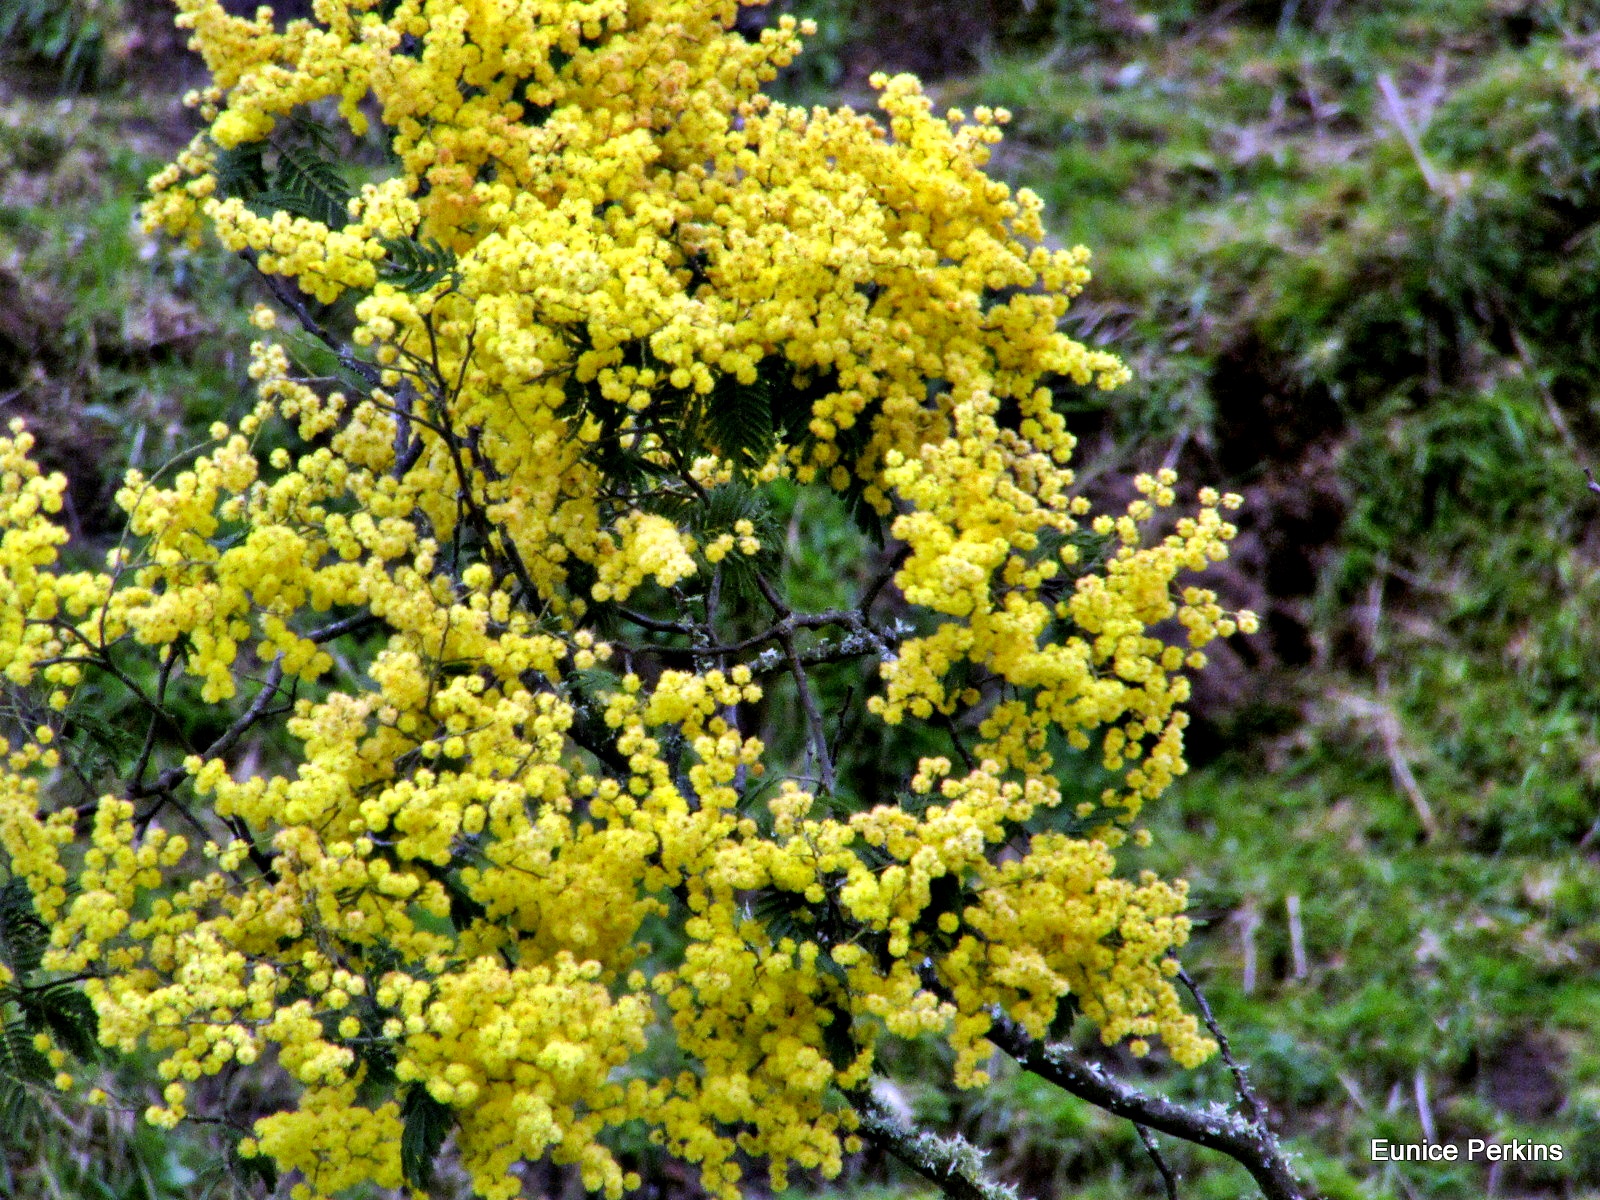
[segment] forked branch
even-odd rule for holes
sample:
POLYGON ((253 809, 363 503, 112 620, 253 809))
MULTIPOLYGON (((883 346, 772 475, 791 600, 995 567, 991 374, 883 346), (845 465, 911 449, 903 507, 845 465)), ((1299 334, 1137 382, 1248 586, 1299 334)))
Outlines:
POLYGON ((1098 1107, 1150 1129, 1226 1154, 1242 1165, 1255 1180, 1266 1200, 1314 1200, 1315 1194, 1305 1188, 1295 1176, 1276 1137, 1264 1123, 1246 1119, 1217 1105, 1201 1110, 1140 1091, 1073 1053, 1068 1047, 1033 1039, 1019 1024, 1002 1014, 994 1013, 994 1026, 986 1036, 1027 1070, 1098 1107))

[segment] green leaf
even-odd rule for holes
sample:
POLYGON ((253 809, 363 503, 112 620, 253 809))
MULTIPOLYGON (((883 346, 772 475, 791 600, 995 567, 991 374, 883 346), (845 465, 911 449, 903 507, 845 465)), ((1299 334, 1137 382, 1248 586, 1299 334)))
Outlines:
POLYGON ((242 1135, 230 1129, 229 1133, 233 1135, 228 1155, 228 1164, 231 1174, 246 1186, 253 1177, 263 1182, 269 1195, 276 1191, 278 1179, 275 1161, 267 1154, 261 1153, 251 1156, 242 1155, 238 1150, 242 1135))
POLYGON ((432 238, 421 241, 412 237, 381 239, 388 256, 378 267, 379 277, 404 291, 414 293, 426 292, 448 277, 453 288, 456 284, 457 258, 453 252, 432 238))
POLYGON ((41 987, 20 990, 15 999, 30 1032, 48 1031, 57 1045, 83 1061, 92 1061, 100 1057, 102 1052, 98 1039, 97 1015, 90 1000, 82 991, 62 981, 41 987))
POLYGON ((383 1034, 383 1025, 387 1019, 398 1015, 395 1010, 378 1006, 369 998, 361 998, 349 1013, 357 1017, 360 1027, 356 1035, 347 1039, 339 1034, 337 1023, 324 1018, 325 1036, 350 1050, 363 1070, 358 1088, 357 1103, 369 1108, 377 1106, 392 1096, 395 1083, 398 1058, 395 1042, 383 1034))
MULTIPOLYGON (((773 513, 770 497, 740 480, 714 487, 702 501, 690 504, 682 514, 672 514, 676 523, 682 523, 703 547, 724 533, 735 533, 738 521, 749 520, 762 549, 755 557, 736 552, 726 555, 718 565, 722 580, 724 602, 741 603, 756 599, 760 594, 756 579, 757 571, 776 569, 782 542, 782 531, 773 513)), ((702 563, 702 569, 708 569, 709 564, 702 563)))
POLYGON ((21 1144, 27 1133, 26 1117, 37 1110, 25 1087, 20 1083, 0 1073, 0 1148, 21 1144))
POLYGON ((48 939, 48 929, 35 912, 31 893, 24 879, 13 876, 0 889, 0 956, 16 980, 21 981, 39 968, 48 939))
POLYGON ((754 383, 742 384, 732 375, 721 376, 706 403, 706 417, 709 437, 716 450, 733 465, 738 473, 745 475, 763 465, 776 444, 777 432, 773 410, 773 399, 778 387, 771 371, 758 374, 754 383))
MULTIPOLYGON (((818 971, 835 979, 842 991, 849 991, 849 979, 847 969, 832 956, 831 948, 823 947, 815 958, 815 966, 818 971)), ((843 1015, 847 1026, 850 1018, 847 1013, 843 1015)), ((834 1026, 838 1024, 836 1019, 834 1026)))
POLYGON ((325 157, 337 156, 338 148, 334 134, 326 125, 302 112, 297 112, 288 116, 282 123, 282 136, 290 139, 325 157))
POLYGON ((420 1190, 427 1190, 432 1184, 434 1164, 445 1140, 456 1120, 451 1107, 435 1100, 422 1084, 414 1084, 407 1092, 402 1108, 403 1131, 402 1136, 402 1173, 407 1184, 420 1190))
POLYGON ((487 914, 487 909, 481 902, 474 898, 458 877, 452 873, 444 876, 441 881, 449 899, 450 911, 450 919, 458 932, 464 931, 475 921, 483 919, 487 914))
POLYGON ((53 1077, 53 1072, 47 1059, 33 1044, 34 1032, 30 1030, 24 1020, 16 1019, 0 1027, 0 1080, 18 1084, 46 1081, 53 1077))
POLYGON ((606 698, 623 690, 621 677, 609 669, 597 666, 585 669, 575 669, 568 673, 565 681, 571 691, 582 701, 591 705, 603 707, 606 698))
POLYGON ((732 532, 739 520, 749 520, 763 539, 776 538, 779 531, 766 496, 745 484, 736 482, 717 486, 708 493, 703 501, 693 506, 686 515, 690 530, 699 540, 707 540, 725 532, 732 532))
MULTIPOLYGON (((843 1070, 856 1058, 857 1048, 852 1032, 853 1019, 850 1013, 839 1007, 829 1006, 834 1018, 822 1031, 825 1055, 836 1070, 843 1070)), ((817 963, 823 962, 824 955, 819 955, 817 963)))
POLYGON ((223 198, 239 198, 248 200, 267 188, 267 174, 263 157, 265 146, 260 142, 251 142, 222 150, 217 154, 214 169, 218 191, 223 198))
POLYGON ((334 164, 321 156, 321 146, 298 145, 287 141, 278 146, 277 169, 270 188, 254 197, 250 203, 253 210, 266 214, 283 211, 323 223, 333 229, 342 229, 349 221, 347 206, 351 191, 342 174, 334 164))
POLYGON ((1070 994, 1058 998, 1056 1011, 1047 1032, 1047 1040, 1054 1042, 1065 1041, 1069 1036, 1079 1010, 1076 998, 1070 994))
MULTIPOLYGON (((814 935, 815 923, 810 906, 803 893, 774 889, 758 895, 752 906, 752 915, 762 925, 774 945, 787 936, 800 945, 814 935)), ((819 964, 826 955, 825 951, 817 956, 819 964)))
MULTIPOLYGON (((813 417, 815 402, 838 391, 836 374, 829 373, 816 377, 801 386, 791 375, 773 395, 773 410, 776 424, 786 442, 809 444, 815 440, 808 427, 813 417)), ((757 370, 768 370, 766 359, 757 370)), ((857 419, 857 426, 861 425, 861 418, 857 419)))
POLYGON ((384 1095, 396 1082, 395 1070, 398 1060, 396 1049, 391 1042, 379 1040, 366 1040, 352 1047, 357 1059, 366 1069, 362 1087, 373 1095, 384 1095))

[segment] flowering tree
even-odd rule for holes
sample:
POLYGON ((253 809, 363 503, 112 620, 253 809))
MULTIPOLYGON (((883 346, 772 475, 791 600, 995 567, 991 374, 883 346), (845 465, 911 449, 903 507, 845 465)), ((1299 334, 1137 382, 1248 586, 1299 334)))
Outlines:
POLYGON ((90 1043, 154 1052, 166 1091, 150 1122, 184 1121, 201 1077, 275 1061, 297 1099, 253 1124, 240 1152, 295 1177, 295 1197, 325 1197, 362 1182, 422 1189, 447 1136, 480 1196, 516 1196, 521 1160, 576 1164, 585 1187, 615 1198, 640 1184, 615 1150, 629 1124, 698 1169, 709 1194, 737 1197, 740 1159, 837 1173, 843 1155, 873 1140, 955 1195, 991 1195, 970 1152, 903 1127, 873 1097, 883 1038, 936 1037, 952 1049, 956 1087, 981 1087, 994 1048, 1114 1113, 1235 1155, 1273 1197, 1298 1193, 1259 1111, 1200 1114, 1134 1090, 1045 1041, 1079 1015, 1142 1056, 1156 1038, 1186 1067, 1216 1050, 1172 986, 1187 931, 1182 883, 1118 877, 1113 852, 1183 767, 1181 707, 1207 641, 1253 625, 1180 577, 1225 556, 1232 498, 1201 490, 1198 511, 1150 529, 1176 501, 1172 473, 1142 478, 1126 512, 1096 515, 1075 487, 1052 380, 1115 387, 1125 368, 1058 331, 1088 254, 1043 248, 1039 200, 982 172, 1005 112, 935 115, 912 77, 874 78, 885 118, 782 106, 758 91, 800 49, 793 21, 742 39, 733 0, 316 0, 314 22, 234 19, 214 0, 178 0, 215 82, 194 97, 207 128, 153 183, 148 226, 220 242, 254 262, 307 347, 254 346, 255 408, 170 472, 125 478, 126 539, 99 571, 64 567, 60 477, 40 473, 20 424, 1 442, 0 661, 14 690, 39 699, 0 776, 9 928, 34 931, 0 976, 22 1038, 5 1044, 60 1071, 90 1043), (816 613, 791 602, 778 511, 803 491, 830 494, 887 543, 866 565, 838 563, 854 602, 816 613), (148 730, 91 785, 82 712, 109 689, 127 694, 148 730), (327 127, 370 142, 377 120, 389 165, 352 193, 327 127), (818 680, 855 678, 880 737, 841 738, 848 710, 818 680), (1090 753, 1109 775, 1094 800, 1065 803, 1061 771, 1090 753), (855 749, 895 737, 916 751, 899 779, 855 749), (225 715, 198 741, 176 713, 185 696, 225 715))

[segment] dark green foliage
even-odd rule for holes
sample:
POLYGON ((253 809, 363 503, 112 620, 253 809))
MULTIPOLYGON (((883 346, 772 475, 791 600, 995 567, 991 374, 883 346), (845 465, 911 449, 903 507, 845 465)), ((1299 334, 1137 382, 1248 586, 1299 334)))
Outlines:
POLYGON ((803 893, 772 888, 761 891, 751 906, 751 914, 764 928, 774 945, 789 937, 798 945, 816 936, 816 923, 812 908, 803 893))
POLYGON ((406 292, 419 293, 426 292, 447 278, 455 284, 456 257, 453 252, 431 238, 421 240, 409 238, 385 238, 382 243, 389 256, 378 267, 379 277, 406 292))
POLYGON ((752 557, 736 549, 724 557, 716 567, 721 575, 724 601, 755 600, 759 594, 754 580, 756 571, 770 572, 779 557, 777 550, 781 536, 767 489, 754 488, 745 483, 735 482, 714 487, 704 498, 691 504, 683 515, 688 529, 702 546, 725 533, 736 533, 737 522, 748 519, 762 545, 761 552, 752 557))
POLYGON ((54 1043, 81 1061, 92 1061, 102 1055, 97 1036, 98 1026, 97 1017, 89 998, 78 988, 63 982, 55 982, 41 986, 17 990, 12 998, 23 1015, 24 1024, 33 1032, 48 1032, 54 1043))
MULTIPOLYGON (((361 997, 351 1009, 360 1022, 360 1032, 346 1043, 362 1068, 360 1102, 368 1106, 375 1106, 390 1098, 396 1082, 397 1053, 393 1041, 384 1035, 382 1028, 385 1020, 396 1015, 394 1010, 382 1008, 369 997, 361 997)), ((337 1022, 327 1022, 333 1026, 329 1036, 337 1036, 337 1022)))
POLYGON ((27 1085, 44 1083, 52 1077, 53 1072, 47 1059, 33 1044, 34 1033, 22 1019, 14 1019, 0 1025, 0 1119, 0 1145, 5 1141, 3 1129, 18 1127, 20 1115, 27 1105, 27 1085))
POLYGON ((260 142, 250 142, 219 151, 216 157, 215 168, 218 192, 225 198, 252 198, 267 190, 268 180, 264 156, 265 144, 260 142))
POLYGON ((762 362, 754 382, 745 385, 730 375, 722 376, 705 404, 708 440, 744 477, 764 464, 778 441, 774 407, 789 384, 790 372, 780 356, 772 356, 762 362))
MULTIPOLYGON (((852 1032, 853 1016, 846 1008, 829 1006, 834 1019, 823 1028, 823 1047, 825 1056, 836 1070, 844 1070, 855 1058, 859 1050, 852 1032)), ((843 969, 829 957, 819 954, 818 961, 819 966, 832 969, 843 975, 843 969)))
POLYGON ((30 891, 25 880, 12 876, 0 888, 0 958, 10 970, 15 980, 23 980, 39 968, 48 939, 48 929, 35 912, 30 891))
POLYGON ((26 882, 13 876, 0 889, 0 959, 11 972, 11 981, 0 988, 0 1020, 5 1021, 5 1034, 0 1039, 0 1092, 10 1089, 18 1093, 7 1097, 5 1103, 20 1103, 20 1091, 26 1084, 40 1082, 53 1076, 46 1059, 33 1045, 34 1036, 47 1033, 53 1044, 84 1063, 101 1059, 96 1012, 87 996, 71 982, 37 978, 48 941, 48 929, 35 911, 26 882))
POLYGON ((442 876, 440 880, 447 894, 450 908, 450 918, 457 930, 465 930, 475 921, 482 919, 488 911, 482 903, 472 896, 457 874, 450 873, 442 876))
POLYGON ((265 215, 280 210, 323 223, 333 229, 342 229, 349 221, 347 206, 351 193, 341 171, 313 147, 286 140, 278 148, 277 168, 271 186, 251 199, 251 207, 265 215))
POLYGON ((621 679, 615 672, 599 667, 570 671, 565 677, 566 685, 580 702, 595 705, 603 705, 606 696, 621 689, 621 679))
POLYGON ((253 1180, 263 1184, 269 1196, 276 1192, 278 1179, 276 1164, 270 1156, 263 1154, 247 1156, 239 1153, 239 1145, 243 1136, 230 1131, 227 1165, 232 1176, 248 1186, 253 1180))
POLYGON ((0 1028, 0 1079, 12 1084, 42 1082, 49 1079, 53 1073, 45 1056, 33 1045, 34 1033, 23 1020, 12 1020, 0 1028))
MULTIPOLYGON (((758 364, 756 380, 742 385, 731 374, 718 377, 710 394, 703 395, 690 388, 657 387, 650 407, 642 414, 602 395, 597 385, 568 377, 559 414, 578 429, 590 420, 599 425, 589 455, 608 480, 614 503, 662 514, 687 523, 697 536, 731 531, 734 521, 747 517, 760 528, 772 528, 750 486, 754 472, 765 463, 780 440, 801 440, 815 399, 827 393, 827 387, 816 383, 800 386, 784 358, 773 354, 758 364), (685 475, 695 459, 707 453, 718 454, 734 468, 734 490, 716 489, 709 496, 690 495, 671 482, 685 475), (668 461, 646 452, 644 438, 653 438, 668 461)), ((665 370, 643 342, 625 349, 625 364, 665 370)), ((573 350, 588 350, 586 337, 579 330, 573 350)))
POLYGON ((58 0, 0 0, 0 45, 6 57, 20 56, 44 66, 54 75, 63 89, 72 91, 91 86, 98 81, 105 59, 105 32, 95 6, 58 0))
MULTIPOLYGON (((284 120, 268 139, 218 150, 216 171, 220 195, 240 198, 262 216, 282 211, 341 229, 350 221, 347 206, 353 191, 336 161, 339 150, 327 128, 307 117, 295 116, 284 120)), ((417 268, 420 264, 406 259, 399 268, 403 271, 417 268)))
POLYGON ((413 1084, 407 1091, 402 1107, 403 1130, 401 1152, 403 1176, 409 1185, 424 1190, 431 1186, 436 1160, 444 1142, 455 1122, 454 1112, 450 1107, 435 1100, 421 1084, 413 1084))

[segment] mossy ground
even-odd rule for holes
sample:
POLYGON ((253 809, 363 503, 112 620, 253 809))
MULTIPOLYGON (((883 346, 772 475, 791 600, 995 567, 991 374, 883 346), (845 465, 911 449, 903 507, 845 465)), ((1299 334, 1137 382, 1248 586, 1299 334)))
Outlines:
MULTIPOLYGON (((1589 6, 1515 0, 1252 4, 1068 2, 995 7, 993 21, 932 46, 917 5, 862 11, 812 0, 824 22, 812 69, 786 84, 809 99, 850 92, 877 65, 933 68, 940 103, 1007 105, 1018 115, 996 167, 1045 196, 1059 238, 1095 249, 1096 280, 1074 310, 1077 335, 1123 352, 1138 378, 1112 398, 1065 392, 1090 486, 1112 493, 1128 468, 1163 465, 1248 496, 1240 553, 1216 581, 1228 601, 1263 611, 1265 632, 1223 653, 1200 693, 1194 771, 1147 814, 1156 842, 1128 864, 1189 877, 1198 931, 1186 957, 1295 1152, 1329 1197, 1600 1196, 1600 706, 1591 674, 1600 656, 1600 501, 1583 483, 1600 430, 1600 25, 1589 6), (1564 1161, 1506 1167, 1372 1164, 1369 1139, 1414 1140, 1517 1139, 1562 1145, 1564 1161)), ((110 534, 109 489, 123 466, 160 464, 211 420, 241 411, 250 280, 224 255, 160 247, 132 230, 142 180, 188 135, 183 114, 153 81, 107 69, 96 93, 52 92, 34 62, 0 100, 0 414, 27 416, 52 463, 73 475, 74 522, 110 534)), ((1033 1196, 1159 1197, 1162 1183, 1131 1128, 1028 1077, 1000 1071, 993 1088, 958 1097, 908 1086, 903 1099, 920 1117, 991 1147, 994 1168, 1033 1196)), ((216 1146, 50 1108, 27 1118, 42 1135, 0 1157, 0 1194, 192 1196, 216 1146)), ((831 604, 835 555, 856 536, 841 518, 803 525, 790 587, 831 604)), ((1162 1139, 1186 1200, 1251 1195, 1242 1171, 1162 1139)), ((1094 1047, 1173 1095, 1227 1099, 1220 1063, 1189 1074, 1094 1047)), ((918 1188, 881 1163, 861 1162, 827 1194, 911 1197, 918 1188)))

